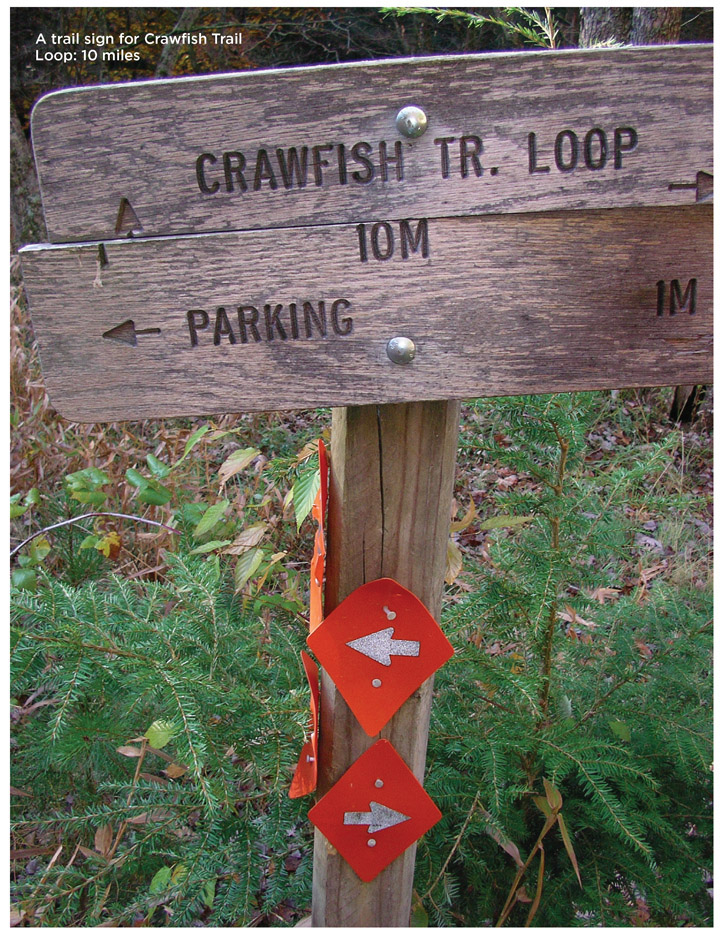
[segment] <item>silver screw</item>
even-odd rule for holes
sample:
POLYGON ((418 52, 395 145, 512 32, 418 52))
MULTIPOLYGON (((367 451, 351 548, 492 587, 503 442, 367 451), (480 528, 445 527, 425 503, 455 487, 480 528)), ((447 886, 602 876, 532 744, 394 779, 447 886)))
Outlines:
POLYGON ((421 136, 427 129, 428 121, 426 114, 422 109, 416 106, 406 106, 400 110, 396 118, 396 126, 399 132, 404 136, 410 138, 416 138, 421 136))
POLYGON ((408 364, 414 359, 416 351, 415 343, 410 338, 404 337, 394 337, 387 344, 386 351, 389 358, 392 362, 399 365, 408 364))

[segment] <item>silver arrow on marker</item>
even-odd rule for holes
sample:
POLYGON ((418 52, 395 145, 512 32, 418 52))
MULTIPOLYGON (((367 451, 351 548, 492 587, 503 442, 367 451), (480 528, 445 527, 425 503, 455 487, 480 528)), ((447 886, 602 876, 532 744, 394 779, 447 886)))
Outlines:
POLYGON ((344 812, 343 825, 368 825, 368 833, 373 833, 396 825, 410 819, 409 816, 374 801, 369 801, 370 812, 344 812))
POLYGON ((353 640, 346 643, 351 648, 385 666, 391 666, 391 655, 410 657, 419 657, 420 642, 414 641, 393 639, 394 627, 389 627, 353 640))

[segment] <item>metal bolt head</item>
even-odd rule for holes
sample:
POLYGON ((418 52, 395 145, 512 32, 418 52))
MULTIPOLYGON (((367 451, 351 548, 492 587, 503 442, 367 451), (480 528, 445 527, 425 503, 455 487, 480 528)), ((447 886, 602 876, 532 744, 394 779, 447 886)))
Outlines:
POLYGON ((426 114, 420 107, 410 105, 405 107, 400 110, 396 118, 396 126, 399 132, 404 136, 410 138, 416 138, 421 136, 427 129, 428 121, 426 114))
POLYGON ((415 358, 416 348, 414 343, 410 338, 404 337, 393 337, 387 344, 386 351, 389 358, 395 364, 402 365, 410 363, 415 358))

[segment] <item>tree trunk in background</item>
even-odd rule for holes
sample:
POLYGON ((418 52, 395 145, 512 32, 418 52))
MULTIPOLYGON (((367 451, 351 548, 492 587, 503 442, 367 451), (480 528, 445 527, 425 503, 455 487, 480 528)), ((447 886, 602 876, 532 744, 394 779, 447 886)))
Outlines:
MULTIPOLYGON (((155 77, 160 78, 170 77, 182 50, 181 44, 170 44, 164 46, 155 71, 155 77)), ((182 12, 172 31, 172 34, 179 34, 191 30, 198 16, 202 11, 197 8, 185 8, 182 12)))
POLYGON ((675 43, 679 41, 682 17, 682 8, 648 8, 634 8, 632 12, 632 21, 630 39, 632 45, 649 45, 675 43))
POLYGON ((10 209, 11 249, 15 252, 23 244, 45 242, 47 238, 42 209, 39 187, 31 150, 16 113, 15 108, 11 106, 10 123, 10 209))
POLYGON ((580 9, 580 24, 579 47, 588 47, 610 43, 628 43, 632 19, 632 8, 585 7, 580 9))
MULTIPOLYGON (((675 43, 679 40, 682 20, 682 8, 621 8, 582 8, 580 12, 581 20, 579 47, 585 47, 612 42, 635 45, 651 45, 675 43)), ((703 397, 704 390, 696 386, 680 386, 675 389, 670 411, 670 419, 674 422, 692 422, 697 414, 698 406, 703 397)))

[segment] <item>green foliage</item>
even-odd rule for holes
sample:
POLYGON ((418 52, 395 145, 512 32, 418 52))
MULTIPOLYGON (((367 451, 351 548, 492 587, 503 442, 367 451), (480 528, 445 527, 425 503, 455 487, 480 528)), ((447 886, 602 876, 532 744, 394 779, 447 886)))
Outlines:
POLYGON ((483 924, 562 926, 711 925, 711 902, 704 879, 712 870, 712 625, 711 584, 678 576, 678 547, 658 546, 651 556, 642 527, 660 517, 689 518, 703 511, 698 496, 662 487, 671 472, 674 437, 652 445, 635 442, 617 451, 617 461, 593 466, 590 456, 599 428, 607 432, 607 401, 598 393, 498 400, 485 418, 487 437, 470 436, 465 446, 496 460, 502 486, 495 493, 497 514, 488 516, 484 563, 471 560, 465 578, 470 591, 454 595, 446 610, 446 627, 456 647, 456 657, 439 672, 430 741, 427 787, 444 812, 442 823, 425 840, 419 854, 417 889, 431 920, 440 925, 483 924), (563 802, 557 819, 546 797, 555 786, 563 802), (541 811, 551 814, 544 832, 541 811))
POLYGON ((553 49, 559 45, 559 28, 552 8, 540 8, 506 7, 501 10, 499 16, 477 13, 466 10, 447 8, 411 7, 409 8, 384 8, 382 12, 399 16, 408 16, 412 14, 424 14, 431 15, 441 24, 454 20, 461 21, 466 27, 479 30, 483 28, 492 26, 500 29, 509 40, 517 40, 529 45, 553 49))
MULTIPOLYGON (((479 402, 466 405, 460 447, 459 504, 451 535, 464 567, 449 586, 443 621, 457 654, 437 675, 426 784, 444 819, 420 842, 412 916, 415 926, 485 926, 710 925, 706 876, 712 872, 711 583, 702 537, 708 490, 694 486, 708 453, 697 455, 698 439, 658 427, 646 398, 580 394, 479 402)), ((12 896, 27 925, 244 925, 292 923, 308 907, 312 866, 307 804, 285 797, 307 722, 308 699, 298 658, 306 635, 304 572, 312 546, 298 543, 297 516, 307 511, 318 468, 313 444, 265 458, 268 443, 236 447, 237 431, 204 426, 164 464, 163 480, 178 503, 165 509, 181 532, 166 550, 161 581, 125 580, 110 565, 73 585, 75 557, 104 559, 97 543, 60 553, 74 526, 52 531, 54 551, 35 567, 33 584, 17 586, 12 595, 13 839, 16 847, 65 848, 46 880, 46 856, 37 868, 16 868, 12 896), (210 486, 192 499, 187 476, 203 466, 210 486), (206 450, 220 441, 225 446, 210 469, 206 450)), ((27 515, 54 509, 51 497, 27 506, 27 515)), ((115 499, 113 485, 96 480, 111 506, 115 499)), ((145 462, 156 481, 160 466, 145 462)))
POLYGON ((285 617, 270 621, 243 614, 220 572, 218 558, 170 557, 168 582, 142 587, 112 576, 106 592, 91 584, 75 589, 50 576, 34 592, 15 595, 12 638, 13 694, 19 715, 14 730, 14 828, 17 836, 34 830, 41 842, 82 848, 72 865, 67 854, 59 861, 51 882, 42 881, 44 868, 21 878, 16 888, 19 909, 33 917, 35 925, 130 925, 142 917, 146 924, 188 925, 203 912, 206 925, 245 925, 259 912, 275 908, 291 891, 309 893, 309 868, 290 875, 283 864, 293 844, 309 855, 309 828, 303 821, 305 805, 285 797, 303 731, 308 693, 303 687, 298 652, 305 638, 302 626, 285 617), (28 693, 42 689, 43 704, 31 710, 28 693))

